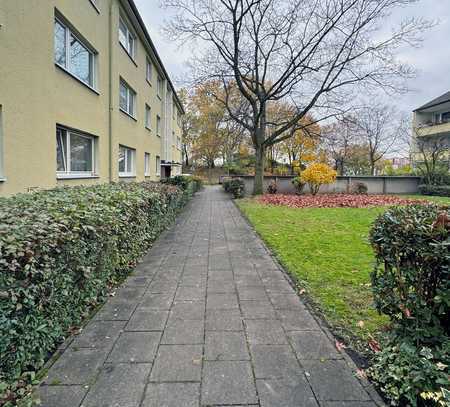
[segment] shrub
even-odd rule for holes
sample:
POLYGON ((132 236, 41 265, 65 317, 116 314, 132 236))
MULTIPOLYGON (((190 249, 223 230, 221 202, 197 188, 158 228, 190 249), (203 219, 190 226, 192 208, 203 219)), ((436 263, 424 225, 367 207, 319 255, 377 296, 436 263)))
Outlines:
POLYGON ((354 194, 360 195, 364 195, 368 193, 368 189, 367 184, 366 184, 362 182, 353 182, 351 186, 351 193, 354 194))
POLYGON ((227 192, 228 192, 232 194, 234 198, 240 198, 244 196, 245 187, 244 180, 241 178, 227 178, 223 180, 223 187, 226 193, 227 192))
MULTIPOLYGON (((376 255, 376 266, 371 276, 375 303, 379 312, 388 315, 392 323, 392 329, 388 336, 383 351, 376 355, 372 374, 390 398, 397 402, 415 405, 422 399, 421 393, 431 393, 436 397, 441 391, 441 387, 446 388, 450 385, 448 374, 450 347, 449 335, 450 327, 450 238, 448 213, 433 205, 417 205, 415 206, 392 208, 377 219, 370 233, 370 239, 376 255)), ((430 399, 426 403, 440 405, 430 399)))
POLYGON ((161 179, 160 182, 164 184, 174 185, 175 186, 179 187, 184 190, 186 190, 190 187, 192 182, 192 178, 187 176, 179 175, 173 177, 161 179))
POLYGON ((193 183, 193 186, 194 192, 198 192, 199 191, 203 188, 204 182, 204 181, 201 177, 197 176, 192 176, 191 179, 193 183))
POLYGON ((276 194, 278 189, 277 186, 277 184, 275 180, 272 180, 269 184, 267 190, 268 193, 271 194, 276 194))
POLYGON ((305 184, 298 175, 297 177, 296 176, 292 181, 292 182, 295 188, 297 194, 301 194, 304 188, 305 184))
POLYGON ((419 185, 419 192, 423 195, 445 196, 450 196, 450 186, 446 185, 434 185, 422 184, 424 185, 419 185))
POLYGON ((90 311, 105 299, 109 287, 123 280, 130 270, 158 236, 173 220, 176 214, 189 198, 189 192, 170 185, 147 182, 111 184, 86 187, 63 188, 0 199, 0 388, 6 394, 20 383, 17 379, 24 373, 38 370, 71 328, 80 324, 90 311), (9 390, 5 390, 5 382, 9 383, 9 390))
POLYGON ((311 191, 312 195, 316 195, 319 190, 321 185, 325 184, 329 184, 334 182, 337 174, 336 171, 326 164, 322 163, 313 163, 304 170, 300 176, 303 183, 308 183, 311 191))

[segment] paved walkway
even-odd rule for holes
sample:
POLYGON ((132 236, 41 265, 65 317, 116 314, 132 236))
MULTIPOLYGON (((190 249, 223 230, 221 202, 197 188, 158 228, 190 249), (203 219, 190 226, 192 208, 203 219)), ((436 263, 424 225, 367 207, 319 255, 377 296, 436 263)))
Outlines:
POLYGON ((62 355, 51 368, 40 390, 43 407, 178 407, 218 406, 305 407, 376 406, 364 386, 356 379, 346 358, 337 352, 332 342, 302 303, 259 239, 245 221, 230 199, 216 187, 209 187, 196 196, 173 228, 164 234, 126 282, 67 347, 62 355))

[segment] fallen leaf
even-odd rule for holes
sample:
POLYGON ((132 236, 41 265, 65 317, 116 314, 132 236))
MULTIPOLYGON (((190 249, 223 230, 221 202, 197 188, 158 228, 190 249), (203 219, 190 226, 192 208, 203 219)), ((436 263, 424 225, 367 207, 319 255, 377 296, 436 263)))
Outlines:
POLYGON ((381 348, 378 342, 374 339, 370 339, 368 343, 369 346, 371 350, 375 353, 377 353, 381 351, 381 348))
POLYGON ((365 327, 364 326, 364 321, 360 320, 361 321, 358 321, 357 325, 361 328, 365 327))
POLYGON ((361 379, 367 379, 367 375, 365 371, 362 369, 357 369, 356 374, 356 376, 360 378, 361 379))
POLYGON ((300 295, 304 294, 306 291, 305 289, 301 289, 299 292, 300 295))
POLYGON ((346 347, 346 345, 345 344, 341 342, 336 340, 335 343, 336 349, 339 351, 343 351, 346 347))

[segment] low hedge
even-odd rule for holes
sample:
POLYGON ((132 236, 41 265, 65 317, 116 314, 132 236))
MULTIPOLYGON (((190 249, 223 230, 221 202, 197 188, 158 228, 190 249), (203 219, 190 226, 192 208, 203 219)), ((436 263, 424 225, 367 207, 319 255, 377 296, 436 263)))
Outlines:
POLYGON ((177 186, 185 190, 191 189, 194 193, 202 189, 203 185, 203 181, 200 177, 194 176, 190 176, 179 175, 169 178, 163 179, 159 182, 166 184, 177 186))
POLYGON ((225 192, 231 193, 232 194, 234 198, 241 198, 244 196, 245 192, 245 184, 243 179, 241 178, 227 178, 225 179, 224 179, 222 184, 225 192))
POLYGON ((371 373, 386 395, 397 405, 432 405, 443 406, 450 402, 449 381, 450 349, 450 214, 448 210, 434 205, 417 205, 412 206, 392 208, 377 219, 370 234, 370 239, 376 255, 376 266, 372 274, 372 283, 375 305, 380 312, 385 314, 391 319, 391 329, 385 337, 381 352, 376 354, 371 373))
POLYGON ((89 314, 91 310, 104 300, 109 288, 124 279, 131 269, 163 230, 173 221, 177 213, 185 204, 191 194, 191 189, 182 190, 174 186, 146 182, 111 184, 85 187, 63 188, 0 199, 0 405, 13 402, 17 388, 26 381, 18 380, 24 372, 37 371, 71 328, 78 325, 89 314))
POLYGON ((450 197, 450 186, 446 185, 434 185, 422 184, 424 185, 419 185, 419 192, 423 195, 441 196, 450 197))

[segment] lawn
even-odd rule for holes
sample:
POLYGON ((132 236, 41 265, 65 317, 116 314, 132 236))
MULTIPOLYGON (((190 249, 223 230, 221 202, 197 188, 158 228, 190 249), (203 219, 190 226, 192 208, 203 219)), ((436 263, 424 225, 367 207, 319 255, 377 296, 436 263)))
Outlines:
MULTIPOLYGON (((368 241, 368 232, 377 215, 385 211, 387 207, 363 208, 293 208, 264 205, 252 199, 237 200, 238 205, 280 261, 306 291, 305 295, 315 303, 335 332, 350 342, 360 350, 364 350, 369 338, 376 335, 387 322, 387 318, 379 315, 373 307, 370 284, 370 273, 373 267, 374 257, 368 241)), ((436 199, 430 196, 430 200, 450 203, 450 198, 436 199)), ((420 198, 418 195, 411 198, 420 198)))

